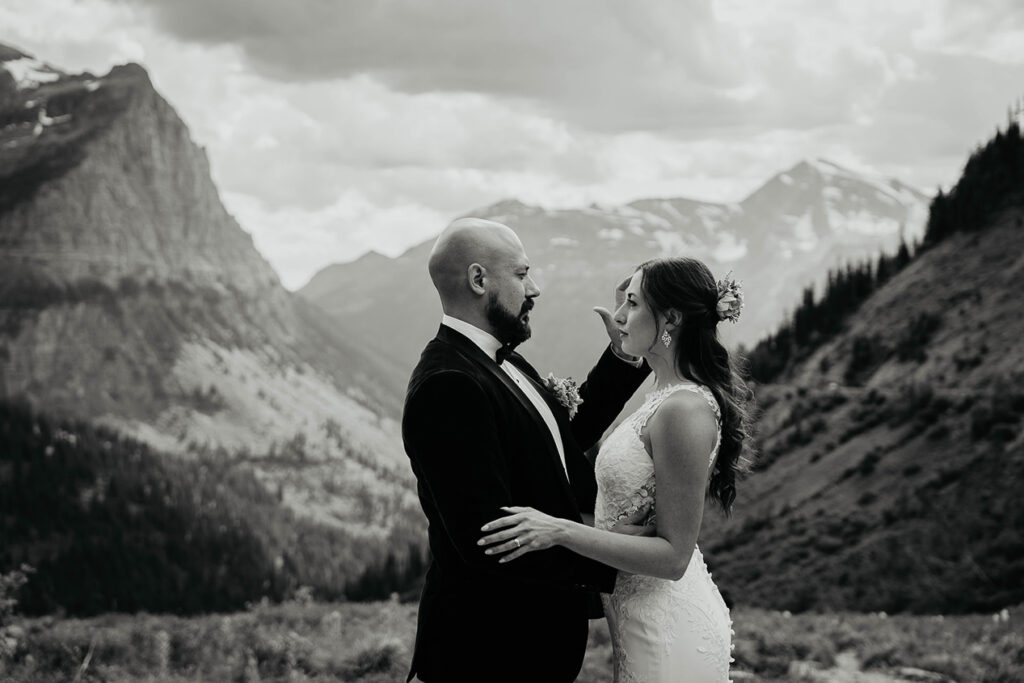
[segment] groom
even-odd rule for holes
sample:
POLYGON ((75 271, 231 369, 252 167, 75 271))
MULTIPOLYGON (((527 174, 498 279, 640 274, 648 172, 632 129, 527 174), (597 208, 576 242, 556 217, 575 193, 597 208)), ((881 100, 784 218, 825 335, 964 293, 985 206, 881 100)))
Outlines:
POLYGON ((610 314, 600 309, 613 343, 597 362, 579 392, 583 400, 574 418, 544 385, 536 370, 512 348, 530 337, 529 315, 540 292, 530 275, 528 258, 517 235, 504 224, 468 217, 451 223, 438 238, 429 259, 429 271, 445 312, 437 335, 425 348, 409 382, 402 425, 405 448, 417 478, 419 498, 429 523, 429 544, 432 557, 420 603, 415 648, 409 678, 431 683, 467 681, 573 681, 581 668, 588 635, 588 592, 612 592, 615 570, 558 547, 531 553, 512 563, 500 563, 477 544, 483 524, 503 515, 501 506, 530 506, 550 514, 577 521, 594 510, 596 487, 592 466, 583 451, 594 445, 650 371, 622 358, 610 314))

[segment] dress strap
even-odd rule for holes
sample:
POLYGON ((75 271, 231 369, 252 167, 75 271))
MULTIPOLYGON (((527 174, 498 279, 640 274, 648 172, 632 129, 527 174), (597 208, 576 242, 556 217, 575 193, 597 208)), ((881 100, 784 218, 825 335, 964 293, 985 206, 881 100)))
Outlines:
POLYGON ((637 437, 641 438, 641 432, 649 420, 668 396, 680 390, 687 390, 702 396, 712 410, 719 428, 715 444, 709 456, 708 469, 714 464, 721 441, 721 409, 711 390, 705 386, 694 383, 681 383, 668 386, 656 391, 648 393, 644 404, 634 413, 632 425, 637 437))
POLYGON ((645 402, 635 414, 634 419, 634 427, 638 433, 641 431, 666 398, 680 390, 687 390, 700 395, 707 401, 715 416, 717 422, 721 423, 721 415, 719 406, 712 393, 707 387, 693 383, 682 383, 667 386, 659 390, 648 393, 645 402))

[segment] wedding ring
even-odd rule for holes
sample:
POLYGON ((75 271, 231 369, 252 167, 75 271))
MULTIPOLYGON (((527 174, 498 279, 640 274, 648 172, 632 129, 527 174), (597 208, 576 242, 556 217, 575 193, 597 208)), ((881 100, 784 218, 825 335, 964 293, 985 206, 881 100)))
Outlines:
POLYGON ((516 547, 516 549, 519 549, 521 547, 520 542, 518 538, 516 538, 512 540, 514 540, 516 547))

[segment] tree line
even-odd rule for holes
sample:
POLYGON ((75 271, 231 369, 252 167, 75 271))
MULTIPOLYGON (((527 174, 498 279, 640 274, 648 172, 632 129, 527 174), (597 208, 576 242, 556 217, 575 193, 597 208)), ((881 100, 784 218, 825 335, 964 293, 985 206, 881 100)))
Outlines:
POLYGON ((813 285, 805 288, 797 308, 770 334, 757 343, 752 350, 741 352, 746 355, 751 378, 756 382, 767 383, 776 381, 793 365, 809 356, 843 329, 845 323, 868 297, 907 265, 916 255, 936 245, 953 233, 982 230, 991 223, 991 218, 1006 208, 1024 203, 1024 144, 1018 120, 1022 112, 1018 105, 1005 130, 998 130, 994 137, 971 154, 957 183, 949 192, 939 191, 930 204, 928 221, 922 243, 911 245, 902 240, 897 253, 830 270, 826 287, 820 298, 816 297, 813 285))
POLYGON ((166 455, 113 431, 73 421, 55 421, 38 414, 22 403, 0 401, 0 538, 0 575, 27 565, 34 568, 18 596, 21 611, 28 614, 62 612, 81 616, 111 611, 190 614, 239 609, 264 597, 277 601, 288 597, 305 585, 321 600, 376 599, 383 590, 402 592, 408 588, 404 575, 423 572, 424 558, 414 543, 394 537, 387 540, 353 538, 342 530, 310 521, 293 514, 257 479, 250 466, 214 457, 189 459, 166 455))
POLYGON ((838 334, 847 320, 869 296, 910 263, 914 253, 904 240, 893 255, 881 254, 875 261, 869 260, 829 270, 826 287, 821 297, 817 299, 813 286, 806 287, 803 291, 800 303, 789 317, 772 333, 763 339, 751 350, 745 353, 751 378, 756 382, 767 383, 775 381, 791 366, 807 357, 817 348, 838 334))

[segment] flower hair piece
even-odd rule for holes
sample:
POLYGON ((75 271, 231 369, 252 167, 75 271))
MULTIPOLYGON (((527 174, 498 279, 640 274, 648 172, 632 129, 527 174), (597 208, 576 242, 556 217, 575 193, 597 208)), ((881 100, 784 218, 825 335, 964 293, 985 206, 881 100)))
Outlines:
POLYGON ((743 294, 741 285, 731 278, 731 272, 717 282, 718 297, 717 302, 717 316, 719 320, 728 320, 734 323, 738 320, 743 307, 743 294))

